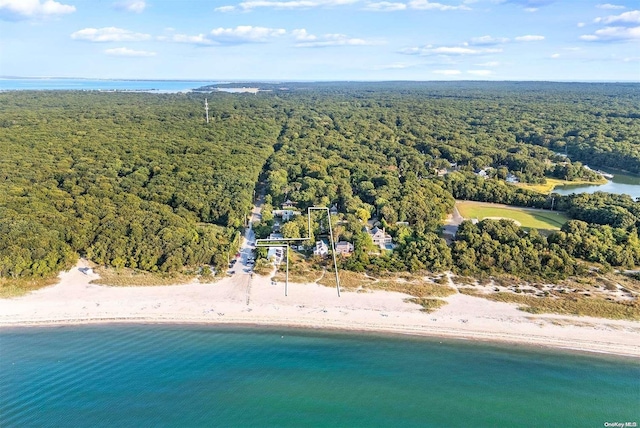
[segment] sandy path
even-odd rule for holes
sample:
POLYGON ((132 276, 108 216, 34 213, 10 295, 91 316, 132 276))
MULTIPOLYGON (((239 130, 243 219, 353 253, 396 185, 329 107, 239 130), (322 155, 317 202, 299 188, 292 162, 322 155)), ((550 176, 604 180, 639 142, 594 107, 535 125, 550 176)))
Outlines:
POLYGON ((248 284, 248 274, 245 282, 232 277, 212 284, 193 283, 184 285, 153 287, 107 287, 88 283, 98 275, 86 275, 77 269, 84 265, 81 260, 76 268, 62 274, 60 283, 17 298, 0 300, 0 327, 40 324, 64 324, 98 322, 183 322, 270 325, 374 331, 519 343, 640 357, 640 322, 553 315, 533 315, 517 310, 515 305, 458 294, 446 298, 449 304, 430 314, 422 313, 418 305, 404 302, 409 296, 398 293, 378 291, 365 293, 343 292, 339 298, 335 289, 312 284, 289 284, 289 296, 284 297, 284 284, 272 285, 268 278, 255 275, 251 283, 250 304, 246 303, 246 289, 241 284, 248 284))

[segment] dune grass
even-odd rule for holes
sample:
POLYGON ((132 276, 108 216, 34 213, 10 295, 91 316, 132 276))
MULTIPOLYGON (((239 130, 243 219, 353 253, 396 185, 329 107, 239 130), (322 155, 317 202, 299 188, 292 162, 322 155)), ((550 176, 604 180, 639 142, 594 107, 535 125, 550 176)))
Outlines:
POLYGON ((533 228, 547 230, 557 230, 570 219, 562 213, 553 211, 525 208, 495 204, 470 201, 459 201, 455 204, 461 216, 467 219, 471 219, 476 218, 480 220, 491 218, 497 219, 502 218, 514 220, 519 225, 525 228, 533 228))
MULTIPOLYGON (((446 297, 456 293, 455 289, 447 285, 426 281, 419 279, 413 279, 409 281, 402 279, 387 278, 382 280, 368 276, 363 273, 359 273, 346 271, 340 271, 339 273, 341 288, 346 291, 359 291, 378 290, 408 294, 417 298, 446 297)), ((319 282, 320 284, 331 287, 335 287, 335 276, 333 272, 327 271, 325 275, 319 282)))
POLYGON ((27 279, 23 278, 15 279, 0 278, 0 298, 9 298, 18 297, 39 289, 55 284, 60 280, 56 277, 51 277, 47 278, 27 279))
POLYGON ((443 300, 439 299, 419 298, 412 298, 405 301, 418 304, 423 307, 422 312, 430 313, 447 304, 447 302, 443 300))
POLYGON ((640 320, 640 304, 639 300, 625 301, 612 301, 596 297, 588 297, 577 295, 569 295, 560 297, 556 295, 549 297, 538 297, 507 292, 501 292, 484 294, 470 288, 459 288, 461 293, 500 302, 522 304, 519 309, 523 311, 536 314, 543 313, 551 313, 615 319, 640 320))
POLYGON ((93 270, 100 275, 100 279, 91 281, 91 283, 101 285, 125 287, 132 286, 158 286, 184 284, 192 281, 196 275, 188 275, 180 273, 153 273, 126 268, 117 269, 113 268, 98 267, 93 270))

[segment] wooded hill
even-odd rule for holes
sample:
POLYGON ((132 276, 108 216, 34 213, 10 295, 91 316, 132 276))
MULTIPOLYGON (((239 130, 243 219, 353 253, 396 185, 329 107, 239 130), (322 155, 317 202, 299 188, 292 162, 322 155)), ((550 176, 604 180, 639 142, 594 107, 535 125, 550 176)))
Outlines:
POLYGON ((208 93, 211 124, 204 123, 203 94, 159 94, 43 91, 0 93, 0 277, 49 276, 68 266, 81 254, 100 264, 138 268, 151 271, 173 271, 205 264, 225 267, 234 234, 250 208, 254 187, 261 170, 274 206, 289 197, 301 207, 336 204, 347 220, 340 233, 357 244, 355 256, 343 262, 345 268, 379 270, 454 269, 464 273, 499 272, 550 277, 580 273, 581 259, 615 267, 640 264, 637 230, 640 223, 638 204, 627 197, 604 195, 555 198, 556 207, 579 221, 546 238, 504 225, 467 226, 451 248, 438 235, 445 215, 451 211, 456 198, 549 208, 550 198, 503 182, 509 172, 525 182, 542 182, 547 177, 593 179, 594 175, 554 153, 566 150, 572 161, 587 160, 594 167, 612 166, 640 173, 640 84, 473 83, 422 83, 397 82, 374 84, 289 84, 256 94, 208 93), (370 256, 360 222, 374 216, 386 225, 399 246, 392 255, 370 256), (473 171, 492 166, 492 178, 479 178, 473 171), (436 171, 453 166, 458 170, 439 178, 436 171), (548 259, 561 266, 550 271, 548 259))

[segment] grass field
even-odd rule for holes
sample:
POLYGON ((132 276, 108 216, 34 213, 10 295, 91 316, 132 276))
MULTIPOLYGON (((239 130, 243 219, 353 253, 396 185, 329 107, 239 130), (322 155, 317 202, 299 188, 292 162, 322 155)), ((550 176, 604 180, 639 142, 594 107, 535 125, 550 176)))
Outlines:
POLYGON ((569 218, 562 213, 536 209, 524 208, 495 204, 468 201, 460 201, 455 204, 461 216, 467 219, 477 218, 479 220, 490 218, 497 219, 502 218, 514 220, 519 225, 526 228, 533 228, 547 230, 558 230, 569 218))
POLYGON ((542 184, 518 183, 516 186, 535 191, 541 193, 546 194, 550 194, 555 187, 559 187, 567 185, 587 185, 604 184, 608 181, 603 178, 599 181, 595 182, 591 182, 582 180, 570 181, 551 178, 546 178, 546 183, 542 184))

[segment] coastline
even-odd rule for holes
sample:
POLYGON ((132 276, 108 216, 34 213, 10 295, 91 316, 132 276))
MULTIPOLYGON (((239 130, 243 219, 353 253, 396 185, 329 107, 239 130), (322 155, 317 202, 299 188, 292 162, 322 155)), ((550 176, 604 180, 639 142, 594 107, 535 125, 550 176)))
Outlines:
POLYGON ((78 269, 84 265, 81 260, 73 270, 61 273, 59 283, 20 297, 0 300, 0 328, 96 324, 153 323, 234 326, 280 327, 432 337, 560 349, 573 352, 605 354, 640 358, 640 322, 549 314, 532 315, 518 310, 517 305, 490 301, 482 298, 458 294, 446 298, 448 304, 431 313, 423 313, 419 305, 404 301, 411 296, 394 292, 376 291, 363 293, 345 292, 338 298, 335 289, 313 284, 289 284, 289 297, 284 297, 283 284, 273 285, 267 277, 242 277, 243 282, 226 278, 214 283, 140 287, 113 287, 91 284, 91 280, 99 278, 94 274, 86 275, 78 269))

